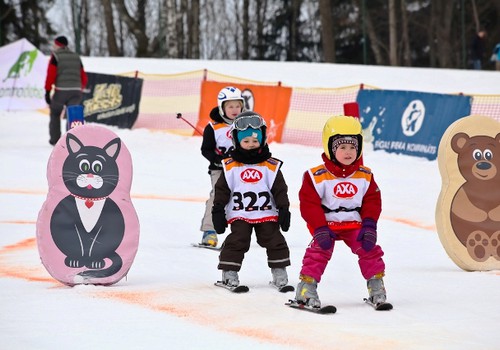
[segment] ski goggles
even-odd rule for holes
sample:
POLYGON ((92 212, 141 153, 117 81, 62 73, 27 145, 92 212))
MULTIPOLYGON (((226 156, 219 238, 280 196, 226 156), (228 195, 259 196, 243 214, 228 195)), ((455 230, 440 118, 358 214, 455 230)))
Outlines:
POLYGON ((264 119, 257 115, 252 115, 248 116, 244 116, 236 119, 233 123, 234 130, 235 129, 239 131, 243 131, 249 128, 258 129, 265 125, 266 125, 264 119))

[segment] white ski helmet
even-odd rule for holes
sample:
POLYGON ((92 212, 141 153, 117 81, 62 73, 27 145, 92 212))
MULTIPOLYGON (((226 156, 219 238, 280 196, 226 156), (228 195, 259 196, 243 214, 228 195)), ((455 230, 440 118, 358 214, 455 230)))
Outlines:
POLYGON ((240 89, 239 89, 235 87, 229 86, 222 89, 221 89, 218 95, 218 107, 220 116, 226 121, 230 123, 233 121, 228 119, 227 119, 224 112, 223 107, 224 103, 227 101, 238 100, 242 102, 242 113, 245 109, 245 102, 241 92, 240 89))

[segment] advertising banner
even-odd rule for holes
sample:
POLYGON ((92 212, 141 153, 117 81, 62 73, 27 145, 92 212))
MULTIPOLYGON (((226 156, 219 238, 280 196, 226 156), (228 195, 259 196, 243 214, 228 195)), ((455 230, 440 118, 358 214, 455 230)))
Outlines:
POLYGON ((280 86, 257 85, 229 83, 209 81, 203 81, 201 91, 201 100, 199 117, 197 128, 202 131, 210 120, 209 114, 211 110, 217 106, 217 97, 221 89, 228 86, 233 86, 240 89, 245 100, 245 109, 253 111, 260 114, 266 120, 268 142, 281 142, 284 127, 290 104, 292 88, 280 86))
POLYGON ((47 107, 44 97, 45 92, 44 87, 49 58, 42 53, 26 39, 22 39, 4 46, 0 48, 0 110, 34 110, 47 107))
POLYGON ((467 96, 428 93, 407 91, 375 90, 360 90, 357 97, 357 101, 359 105, 361 121, 363 125, 365 141, 373 143, 374 150, 384 150, 388 152, 398 153, 421 157, 433 160, 437 158, 438 147, 442 136, 449 125, 461 118, 470 114, 472 98, 467 96))
POLYGON ((88 77, 87 91, 84 94, 83 101, 85 122, 93 122, 117 126, 121 128, 132 128, 138 116, 143 80, 144 79, 94 73, 87 73, 88 77))

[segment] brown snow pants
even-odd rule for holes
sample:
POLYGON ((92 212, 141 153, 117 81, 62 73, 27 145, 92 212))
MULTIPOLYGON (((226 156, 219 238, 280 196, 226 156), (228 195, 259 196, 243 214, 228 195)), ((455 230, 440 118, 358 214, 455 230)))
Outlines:
POLYGON ((257 243, 262 247, 266 249, 269 268, 283 268, 290 265, 290 253, 285 239, 280 231, 278 222, 267 222, 255 224, 251 224, 241 220, 236 220, 231 225, 231 232, 225 240, 223 244, 219 259, 218 270, 225 270, 240 271, 245 253, 250 249, 251 237, 253 229, 255 229, 257 243))

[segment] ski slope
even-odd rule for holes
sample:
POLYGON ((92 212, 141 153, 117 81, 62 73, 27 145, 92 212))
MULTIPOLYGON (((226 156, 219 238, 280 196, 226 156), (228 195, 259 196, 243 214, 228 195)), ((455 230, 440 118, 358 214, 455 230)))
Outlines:
MULTIPOLYGON (((335 315, 317 315, 289 308, 283 305, 294 293, 281 294, 267 285, 271 278, 264 250, 254 242, 243 263, 239 280, 250 287, 250 293, 237 295, 212 285, 221 276, 217 268, 218 252, 190 247, 201 238, 199 227, 210 185, 206 162, 199 152, 201 139, 139 129, 135 130, 112 129, 124 142, 132 155, 134 168, 132 199, 140 220, 141 233, 139 250, 127 278, 110 287, 81 285, 72 288, 62 285, 50 277, 40 262, 35 239, 35 223, 47 191, 46 166, 52 148, 48 143, 48 115, 38 112, 0 112, 0 207, 0 349, 98 348, 103 349, 256 349, 500 349, 500 302, 500 271, 466 272, 457 267, 447 255, 439 240, 434 223, 434 212, 441 185, 437 162, 371 150, 369 145, 365 145, 364 161, 373 171, 382 192, 383 210, 379 226, 379 241, 385 252, 387 294, 395 309, 389 312, 376 312, 362 301, 368 292, 354 256, 343 243, 338 244, 318 290, 323 304, 333 304, 339 309, 335 315)), ((292 265, 288 269, 290 282, 296 285, 303 255, 310 238, 298 210, 298 193, 303 171, 322 162, 319 148, 274 143, 269 146, 274 156, 284 161, 283 173, 288 184, 292 215, 291 230, 285 234, 290 248, 292 265)), ((420 91, 441 92, 453 91, 482 92, 487 84, 473 85, 482 77, 500 74, 495 72, 474 72, 479 78, 470 80, 444 79, 437 85, 434 79, 441 74, 470 76, 470 71, 434 71, 434 77, 427 77, 422 69, 406 69, 404 74, 420 78, 420 91)), ((290 79, 287 84, 297 86, 313 86, 313 77, 301 63, 273 63, 270 72, 290 79), (301 72, 290 78, 290 71, 301 72)), ((379 68, 373 83, 359 75, 357 81, 386 88, 410 89, 393 68, 379 68)), ((262 80, 264 62, 224 62, 228 72, 239 71, 239 76, 262 80)), ((137 60, 135 70, 158 69, 164 74, 183 68, 186 72, 197 68, 192 61, 158 62, 141 67, 144 60, 137 60)), ((116 72, 116 60, 91 58, 83 61, 88 71, 116 72)), ((324 65, 325 75, 333 75, 352 66, 324 65)), ((119 71, 127 71, 133 62, 125 59, 119 71)), ((199 61, 208 68, 219 62, 199 61)), ((348 85, 340 78, 336 86, 348 85)))

